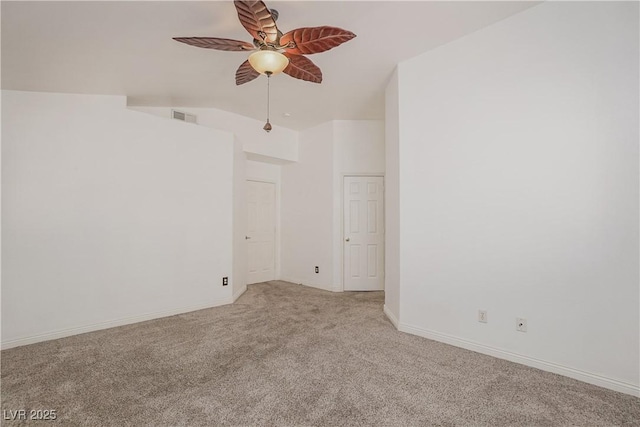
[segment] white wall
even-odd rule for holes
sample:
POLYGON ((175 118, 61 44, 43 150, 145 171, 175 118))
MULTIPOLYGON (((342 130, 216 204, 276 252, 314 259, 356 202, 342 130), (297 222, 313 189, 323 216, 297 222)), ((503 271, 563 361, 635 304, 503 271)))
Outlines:
POLYGON ((2 112, 2 210, 2 343, 5 347, 231 302, 231 286, 222 287, 221 277, 231 275, 233 138, 228 133, 159 118, 128 110, 124 97, 52 94, 2 91, 2 112))
POLYGON ((343 247, 342 224, 342 186, 344 174, 383 174, 385 169, 384 150, 384 123, 380 121, 365 121, 331 121, 301 132, 299 140, 299 162, 282 166, 282 268, 282 279, 333 291, 342 291, 342 256, 343 247), (319 274, 314 273, 314 266, 320 266, 319 274))
POLYGON ((333 127, 331 121, 301 132, 299 137, 298 162, 282 165, 282 182, 281 219, 282 223, 281 278, 288 281, 329 290, 333 289, 333 240, 333 127), (314 266, 319 266, 319 274, 314 273, 314 266))
POLYGON ((334 162, 336 171, 342 174, 383 174, 385 170, 385 132, 384 121, 378 120, 333 120, 334 162))
POLYGON ((400 155, 400 246, 401 262, 400 329, 537 366, 629 393, 640 394, 638 203, 638 3, 632 2, 548 2, 399 65, 400 155), (515 332, 515 317, 528 319, 528 333, 515 332), (488 310, 488 324, 477 323, 477 309, 488 310))
POLYGON ((333 209, 333 290, 343 291, 343 258, 344 254, 343 209, 344 202, 343 185, 345 175, 384 175, 385 167, 385 139, 384 122, 377 120, 337 120, 332 122, 333 126, 333 209))
POLYGON ((255 159, 279 163, 284 163, 298 160, 298 132, 279 126, 274 126, 272 131, 268 133, 263 130, 264 123, 260 121, 218 109, 210 108, 176 107, 156 107, 130 106, 131 109, 168 118, 170 118, 172 109, 196 115, 198 124, 215 129, 232 132, 245 151, 253 155, 255 159))
POLYGON ((245 239, 247 228, 246 179, 272 182, 276 184, 276 263, 275 274, 278 279, 280 275, 280 248, 281 244, 280 225, 280 165, 298 160, 298 132, 277 126, 268 134, 262 129, 263 123, 247 117, 212 108, 129 106, 132 110, 170 119, 172 109, 195 115, 199 126, 228 131, 234 134, 233 220, 233 295, 234 301, 246 290, 247 258, 247 244, 245 239))
POLYGON ((400 257, 400 225, 399 221, 400 211, 399 158, 400 118, 398 92, 398 73, 396 68, 389 81, 385 93, 385 218, 385 311, 394 324, 398 327, 400 298, 400 266, 402 261, 400 257))

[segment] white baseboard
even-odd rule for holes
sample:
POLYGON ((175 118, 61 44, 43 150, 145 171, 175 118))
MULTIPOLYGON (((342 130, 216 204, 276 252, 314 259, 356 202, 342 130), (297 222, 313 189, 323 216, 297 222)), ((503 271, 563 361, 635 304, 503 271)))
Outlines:
POLYGON ((53 331, 28 337, 21 338, 2 341, 1 346, 2 350, 66 337, 131 324, 190 312, 220 306, 230 304, 234 301, 229 297, 223 299, 215 300, 205 304, 190 306, 155 312, 103 322, 53 331))
MULTIPOLYGON (((482 344, 450 335, 420 328, 409 325, 401 322, 398 327, 399 331, 405 332, 448 344, 495 357, 565 376, 616 391, 635 396, 640 398, 640 387, 636 385, 609 378, 550 362, 522 355, 498 348, 493 347, 482 344)), ((385 306, 385 314, 389 315, 385 306)))
POLYGON ((234 304, 238 298, 247 290, 247 286, 245 283, 245 285, 241 287, 238 291, 234 292, 233 296, 232 298, 234 304))
POLYGON ((292 284, 303 285, 301 280, 297 279, 298 278, 286 277, 282 277, 278 279, 275 280, 277 280, 290 283, 292 284))
POLYGON ((279 280, 297 284, 304 286, 310 287, 331 292, 338 292, 338 290, 334 290, 334 288, 330 286, 315 284, 306 283, 303 281, 298 279, 292 278, 280 278, 282 279, 277 279, 279 280))
POLYGON ((397 318, 385 304, 383 307, 383 311, 384 313, 388 318, 396 329, 399 329, 399 323, 397 318))
POLYGON ((332 287, 318 284, 302 283, 301 284, 301 285, 309 287, 326 291, 330 292, 334 292, 333 291, 332 287))

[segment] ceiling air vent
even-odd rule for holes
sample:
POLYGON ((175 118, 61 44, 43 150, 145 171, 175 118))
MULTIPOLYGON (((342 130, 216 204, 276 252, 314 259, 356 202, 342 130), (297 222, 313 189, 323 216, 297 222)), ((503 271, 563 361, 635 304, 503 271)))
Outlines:
POLYGON ((172 114, 172 118, 178 120, 190 123, 197 123, 196 121, 196 117, 195 115, 182 112, 176 110, 172 110, 171 112, 172 114))

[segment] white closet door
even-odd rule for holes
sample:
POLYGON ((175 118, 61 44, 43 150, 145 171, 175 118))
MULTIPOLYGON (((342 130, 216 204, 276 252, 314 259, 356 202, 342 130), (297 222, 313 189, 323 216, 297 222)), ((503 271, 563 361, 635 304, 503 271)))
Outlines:
POLYGON ((344 177, 344 184, 344 291, 371 291, 384 289, 384 225, 383 216, 384 190, 382 177, 344 177))
POLYGON ((248 284, 263 282, 275 279, 275 232, 276 228, 275 205, 275 184, 271 183, 255 181, 247 181, 248 228, 246 238, 248 255, 247 264, 248 268, 247 279, 248 284))

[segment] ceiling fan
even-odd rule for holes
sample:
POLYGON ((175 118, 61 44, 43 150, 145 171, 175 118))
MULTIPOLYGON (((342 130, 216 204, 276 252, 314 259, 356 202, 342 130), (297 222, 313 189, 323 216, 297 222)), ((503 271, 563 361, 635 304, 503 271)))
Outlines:
POLYGON ((275 9, 269 10, 263 1, 234 1, 240 22, 253 38, 253 43, 223 38, 209 37, 175 37, 174 40, 197 47, 227 51, 254 51, 246 61, 242 63, 236 72, 236 86, 252 81, 261 74, 271 75, 282 71, 292 77, 316 83, 322 83, 322 71, 312 61, 303 55, 319 53, 333 48, 356 37, 354 33, 340 28, 328 26, 299 28, 283 34, 276 25, 279 14, 275 9))

